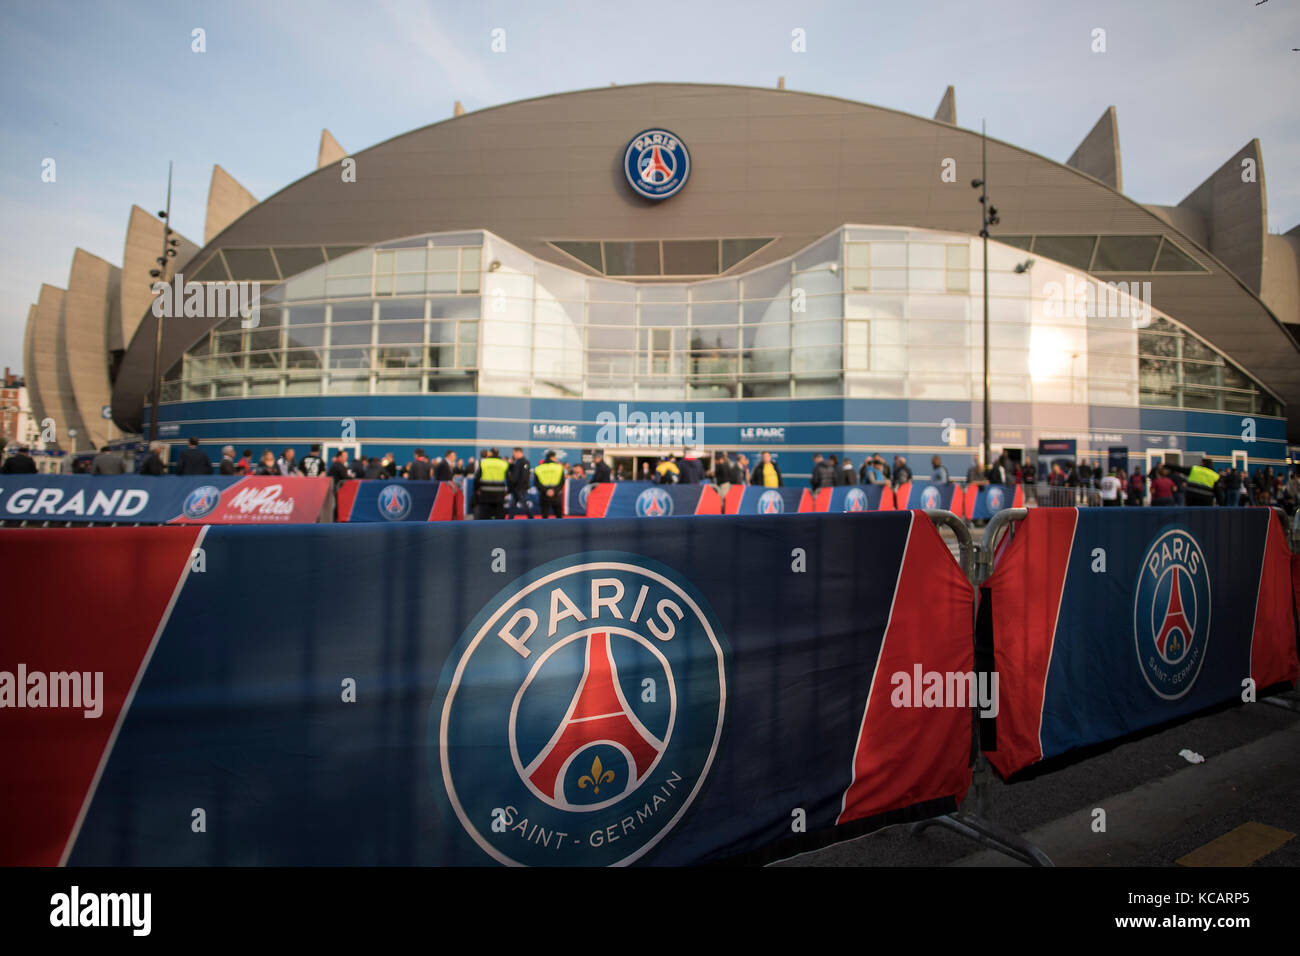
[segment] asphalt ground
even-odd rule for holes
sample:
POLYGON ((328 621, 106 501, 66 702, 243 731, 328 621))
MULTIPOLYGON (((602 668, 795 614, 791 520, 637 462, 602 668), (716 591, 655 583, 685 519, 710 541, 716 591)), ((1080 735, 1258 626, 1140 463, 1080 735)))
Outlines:
MULTIPOLYGON (((1300 835, 1300 713, 1260 702, 1232 707, 1115 746, 1032 778, 1007 784, 990 775, 987 796, 987 818, 1007 830, 1032 840, 1057 866, 1175 866, 1187 854, 1249 822, 1300 835), (1097 807, 1106 811, 1106 833, 1094 832, 1092 824, 1097 807), (1204 757, 1204 763, 1192 764, 1179 753, 1185 748, 1204 757)), ((848 842, 772 864, 776 866, 1017 866, 1024 865, 952 831, 933 826, 914 836, 910 826, 890 827, 848 842)), ((1250 862, 1256 866, 1300 866, 1300 837, 1281 837, 1281 845, 1250 862)), ((1241 843, 1247 837, 1236 835, 1227 841, 1241 843)))

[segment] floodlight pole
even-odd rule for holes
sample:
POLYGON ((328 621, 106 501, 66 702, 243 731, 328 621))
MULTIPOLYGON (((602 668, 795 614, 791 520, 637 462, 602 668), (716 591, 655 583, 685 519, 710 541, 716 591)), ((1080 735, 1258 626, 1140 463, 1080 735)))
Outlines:
MULTIPOLYGON (((155 315, 155 340, 151 400, 151 412, 150 441, 159 441, 159 413, 161 381, 162 316, 155 315)), ((166 206, 163 218, 164 230, 161 255, 158 260, 161 275, 157 282, 168 283, 169 242, 172 232, 170 228, 170 208, 172 188, 172 172, 173 164, 169 160, 169 168, 166 206)))
POLYGON ((990 217, 987 190, 987 169, 986 126, 982 120, 981 135, 981 151, 982 165, 980 186, 982 191, 980 197, 982 224, 980 232, 983 242, 983 447, 983 459, 986 468, 992 468, 991 447, 991 393, 989 296, 988 244, 990 217))

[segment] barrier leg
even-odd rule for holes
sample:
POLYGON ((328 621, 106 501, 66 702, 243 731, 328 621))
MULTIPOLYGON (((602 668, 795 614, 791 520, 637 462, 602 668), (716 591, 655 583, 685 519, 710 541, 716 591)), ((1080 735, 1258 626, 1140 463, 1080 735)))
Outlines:
POLYGON ((1040 848, 1022 837, 988 819, 989 788, 992 778, 992 768, 981 754, 977 759, 970 790, 962 804, 963 808, 974 803, 973 812, 963 809, 911 825, 911 835, 918 836, 931 826, 940 826, 1028 865, 1036 867, 1054 867, 1053 862, 1040 848))

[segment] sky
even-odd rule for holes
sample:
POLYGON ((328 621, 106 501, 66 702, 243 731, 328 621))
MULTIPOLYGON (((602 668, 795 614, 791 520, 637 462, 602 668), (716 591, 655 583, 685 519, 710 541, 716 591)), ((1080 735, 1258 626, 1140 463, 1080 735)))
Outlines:
POLYGON ((322 127, 352 152, 451 116, 456 99, 469 111, 556 92, 652 81, 775 86, 780 75, 790 90, 828 94, 931 117, 947 85, 955 85, 958 126, 976 130, 985 119, 990 136, 1064 162, 1110 104, 1117 108, 1125 194, 1145 203, 1175 205, 1253 137, 1261 142, 1270 231, 1285 232, 1300 222, 1300 5, 1294 0, 1154 0, 1140 2, 906 2, 787 0, 630 3, 377 0, 234 0, 160 3, 44 0, 0 9, 0 365, 20 370, 26 315, 43 282, 64 288, 77 246, 120 266, 130 205, 155 212, 165 203, 168 159, 174 161, 173 227, 200 244, 211 168, 218 163, 261 200, 313 171, 322 127), (193 30, 203 29, 206 52, 193 51, 193 30), (45 159, 54 159, 55 182, 42 181, 45 159), (1105 52, 1092 51, 1097 28, 1105 31, 1105 52), (807 49, 792 50, 795 30, 803 30, 807 49))

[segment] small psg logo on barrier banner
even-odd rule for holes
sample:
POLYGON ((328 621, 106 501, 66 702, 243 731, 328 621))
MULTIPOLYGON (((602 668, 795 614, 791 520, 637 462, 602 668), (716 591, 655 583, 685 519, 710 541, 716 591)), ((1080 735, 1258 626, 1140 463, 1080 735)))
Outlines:
POLYGON ((861 512, 869 510, 867 494, 860 489, 852 488, 845 494, 843 511, 848 512, 861 512))
POLYGON ((1134 608, 1134 631, 1138 661, 1147 683, 1158 696, 1167 700, 1176 700, 1186 695, 1195 682, 1205 659, 1210 621, 1210 579, 1203 550, 1189 530, 1181 526, 1175 526, 1160 533, 1146 551, 1137 585, 1134 608))
POLYGON ((185 500, 183 511, 185 517, 194 520, 204 517, 215 509, 220 499, 220 490, 212 485, 205 485, 191 491, 185 500))
POLYGON ((661 517, 673 515, 673 499, 663 488, 650 488, 640 493, 636 501, 635 507, 636 515, 640 517, 661 517))
POLYGON ((384 488, 380 493, 378 499, 378 509, 380 514, 385 520, 394 521, 404 520, 411 510, 412 504, 411 498, 407 491, 398 485, 392 484, 384 488))
POLYGON ((648 129, 636 135, 628 145, 624 159, 624 173, 633 190, 646 199, 661 200, 676 194, 685 184, 690 172, 690 156, 683 142, 671 132, 661 129, 648 129))

